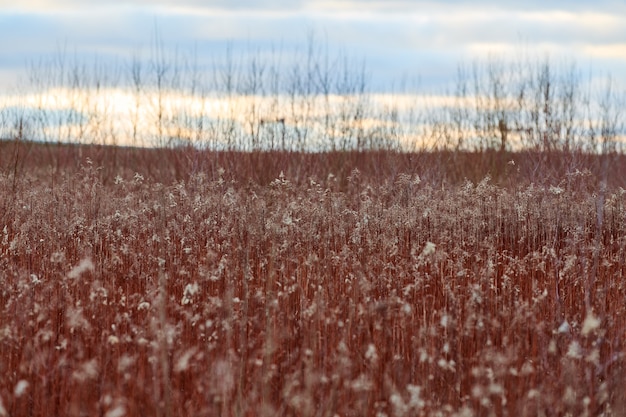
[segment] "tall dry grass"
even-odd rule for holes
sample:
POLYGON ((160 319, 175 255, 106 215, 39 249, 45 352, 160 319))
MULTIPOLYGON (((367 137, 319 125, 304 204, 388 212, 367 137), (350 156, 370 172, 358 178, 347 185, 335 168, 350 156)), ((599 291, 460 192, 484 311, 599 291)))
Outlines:
POLYGON ((436 416, 624 415, 624 297, 625 239, 623 127, 617 92, 609 84, 603 97, 594 100, 575 68, 558 73, 546 64, 489 62, 460 72, 455 91, 443 104, 400 110, 394 97, 389 107, 373 107, 364 69, 354 74, 344 56, 334 60, 311 43, 298 63, 284 71, 277 60, 262 63, 257 55, 216 68, 209 83, 187 61, 170 63, 157 41, 151 61, 131 60, 126 76, 59 60, 34 75, 35 102, 0 109, 0 166, 0 415, 207 416, 292 415, 315 416, 436 416), (122 124, 109 102, 96 100, 103 91, 129 93, 134 105, 122 124), (212 115, 205 107, 195 114, 171 96, 204 103, 217 98, 233 106, 230 113, 212 115), (51 94, 71 103, 59 109, 46 107, 51 94), (124 139, 137 146, 144 138, 153 149, 114 146, 124 139), (416 138, 426 147, 404 153, 416 138))
MULTIPOLYGON (((599 189, 601 178, 591 159, 552 182, 536 182, 518 167, 530 166, 536 158, 515 155, 515 165, 505 162, 501 179, 452 180, 432 162, 414 161, 406 153, 334 154, 341 164, 329 169, 327 154, 201 154, 207 169, 189 170, 185 178, 150 176, 150 164, 111 167, 82 158, 76 169, 73 155, 54 177, 49 166, 25 170, 17 179, 9 168, 0 175, 0 269, 0 415, 138 416, 143 415, 303 415, 308 416, 511 415, 620 415, 624 414, 625 267, 624 190, 614 185, 599 189), (267 166, 271 181, 244 175, 267 166), (250 165, 258 157, 259 167, 250 165)), ((456 169, 469 174, 477 168, 465 159, 456 169)), ((166 166, 170 150, 159 150, 154 157, 166 166)), ((54 148, 61 156, 76 149, 54 148)), ((148 162, 151 149, 140 158, 148 162)), ((41 151, 33 145, 30 156, 41 151)), ((83 152, 103 152, 98 147, 83 152)))

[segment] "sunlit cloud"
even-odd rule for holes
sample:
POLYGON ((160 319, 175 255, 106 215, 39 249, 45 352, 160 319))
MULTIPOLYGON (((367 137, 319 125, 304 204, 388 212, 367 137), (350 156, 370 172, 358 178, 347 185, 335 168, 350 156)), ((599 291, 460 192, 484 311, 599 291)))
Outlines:
POLYGON ((582 49, 586 55, 588 55, 592 57, 616 59, 624 61, 626 60, 626 43, 618 43, 614 44, 596 45, 590 44, 582 45, 582 49))
MULTIPOLYGON (((16 120, 22 119, 36 140, 142 146, 168 145, 172 142, 210 143, 214 146, 229 146, 226 132, 231 130, 240 144, 258 137, 278 141, 288 135, 290 142, 299 134, 307 135, 307 143, 299 144, 309 149, 321 149, 342 141, 353 142, 357 136, 383 139, 388 137, 401 143, 416 142, 417 119, 408 117, 410 113, 432 105, 443 105, 451 102, 447 97, 424 97, 406 94, 402 95, 381 94, 367 95, 343 95, 291 96, 282 94, 271 96, 238 95, 227 96, 214 93, 204 96, 194 95, 173 91, 135 93, 127 89, 105 88, 97 91, 53 88, 39 93, 6 96, 0 103, 0 111, 16 120)), ((4 137, 10 137, 10 132, 3 132, 4 137)))
MULTIPOLYGON (((82 89, 54 88, 36 93, 7 96, 0 102, 0 115, 11 120, 8 126, 24 125, 33 139, 46 141, 133 146, 167 146, 175 144, 191 144, 219 149, 235 147, 246 149, 257 147, 320 150, 338 146, 343 149, 370 141, 390 141, 405 149, 456 145, 473 146, 478 141, 498 142, 502 129, 510 130, 507 145, 511 149, 519 149, 530 139, 524 129, 537 130, 533 135, 541 134, 542 129, 550 129, 548 119, 516 131, 517 123, 527 123, 528 111, 544 106, 530 97, 522 108, 513 93, 494 98, 488 91, 485 95, 468 94, 464 95, 400 94, 389 93, 303 96, 299 95, 230 95, 222 93, 193 94, 167 89, 160 92, 150 86, 139 91, 123 88, 82 89), (488 122, 480 127, 474 125, 485 117, 494 118, 495 122, 488 122)), ((603 121, 596 110, 579 105, 572 125, 574 129, 602 126, 603 121)), ((614 141, 622 141, 623 132, 615 131, 614 141)), ((11 137, 10 129, 1 133, 3 137, 11 137)))

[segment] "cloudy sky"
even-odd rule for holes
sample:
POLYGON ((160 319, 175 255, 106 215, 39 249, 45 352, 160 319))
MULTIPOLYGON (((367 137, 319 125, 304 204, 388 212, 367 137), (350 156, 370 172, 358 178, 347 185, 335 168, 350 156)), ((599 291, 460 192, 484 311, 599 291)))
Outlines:
POLYGON ((110 0, 103 2, 80 0, 0 0, 0 89, 9 90, 19 76, 24 77, 27 64, 47 59, 64 50, 81 57, 97 56, 99 60, 126 60, 132 56, 149 50, 157 27, 165 46, 178 50, 195 50, 200 60, 206 64, 223 56, 228 45, 233 49, 261 51, 280 50, 287 57, 295 48, 304 46, 311 34, 331 51, 350 55, 355 61, 364 60, 373 88, 384 89, 407 80, 429 88, 443 88, 452 81, 458 64, 501 54, 546 57, 556 61, 575 61, 581 68, 591 68, 594 74, 611 73, 617 81, 626 84, 626 3, 621 0, 541 0, 518 1, 508 0, 456 0, 438 1, 406 0, 379 1, 375 0, 214 0, 210 1, 190 0, 110 0))

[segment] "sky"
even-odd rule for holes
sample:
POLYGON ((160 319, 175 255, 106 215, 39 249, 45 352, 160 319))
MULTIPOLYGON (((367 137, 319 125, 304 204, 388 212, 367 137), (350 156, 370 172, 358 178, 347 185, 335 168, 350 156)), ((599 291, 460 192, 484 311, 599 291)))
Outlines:
MULTIPOLYGON (((19 119, 26 117, 44 140, 87 138, 104 143, 136 143, 136 126, 144 126, 144 137, 193 137, 199 124, 234 121, 241 135, 253 141, 261 134, 275 139, 285 135, 285 128, 309 130, 322 138, 337 138, 341 135, 335 122, 328 124, 327 114, 343 119, 354 132, 367 127, 399 136, 390 122, 395 107, 402 106, 400 119, 413 117, 413 108, 450 106, 459 73, 471 74, 473 66, 482 65, 481 75, 489 74, 489 63, 530 63, 530 75, 540 78, 540 64, 549 61, 553 76, 566 87, 569 68, 575 68, 577 77, 586 79, 590 90, 610 79, 613 91, 626 92, 626 3, 622 0, 441 0, 211 0, 106 0, 0 0, 0 137, 12 137, 19 119), (317 103, 314 109, 288 101, 289 89, 314 78, 315 88, 321 88, 325 74, 331 74, 334 97, 317 103), (166 69, 170 88, 164 105, 153 90, 160 61, 166 69), (132 72, 135 61, 151 71, 147 89, 132 91, 132 72), (224 97, 225 79, 232 65, 238 75, 238 98, 224 97), (217 96, 198 98, 191 72, 209 74, 202 88, 217 96), (354 92, 370 93, 369 101, 376 113, 365 114, 359 110, 364 103, 354 92), (159 128, 153 118, 166 110, 172 132, 159 128), (271 93, 273 68, 280 70, 281 85, 271 93), (90 84, 75 88, 72 68, 90 84), (264 75, 260 94, 253 75, 262 71, 264 75), (282 134, 278 125, 268 127, 266 120, 282 120, 282 134), (62 66, 65 78, 55 84, 56 75, 62 66), (292 115, 284 120, 287 107, 292 115), (78 73, 84 64, 88 71, 78 73), (416 105, 416 97, 425 100, 416 105)), ((421 122, 411 119, 402 135, 410 144, 416 140, 421 122)), ((478 100, 492 91, 470 92, 478 100)), ((584 102, 579 90, 575 99, 584 102)), ((472 107, 457 101, 454 106, 472 107)), ((309 95, 305 87, 299 94, 309 95)), ((583 113, 577 120, 583 125, 583 113)))
POLYGON ((528 56, 538 59, 573 62, 599 76, 610 74, 619 82, 626 84, 626 2, 615 0, 555 0, 514 1, 510 0, 454 0, 438 1, 404 0, 379 1, 373 0, 215 0, 211 1, 189 0, 110 0, 103 2, 80 0, 0 0, 0 91, 10 90, 19 80, 26 78, 28 65, 49 59, 63 51, 77 57, 108 62, 121 62, 139 54, 148 54, 156 32, 167 50, 192 51, 203 66, 222 61, 228 48, 236 52, 254 51, 262 54, 278 50, 283 60, 297 59, 292 56, 294 50, 305 47, 310 37, 330 51, 330 55, 345 54, 355 63, 364 63, 372 89, 388 90, 400 84, 419 84, 422 88, 444 90, 453 81, 458 65, 495 56, 528 56))

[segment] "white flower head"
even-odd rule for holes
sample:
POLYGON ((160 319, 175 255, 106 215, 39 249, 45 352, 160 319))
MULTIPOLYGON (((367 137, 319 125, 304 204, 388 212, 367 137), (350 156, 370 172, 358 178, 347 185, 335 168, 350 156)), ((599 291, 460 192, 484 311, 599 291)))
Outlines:
POLYGON ((185 305, 192 304, 193 302, 194 296, 199 293, 199 288, 198 283, 194 282, 195 283, 187 284, 184 290, 183 296, 181 300, 181 305, 185 305))
POLYGON ((594 331, 600 326, 601 322, 592 312, 589 312, 586 317, 583 323, 582 329, 581 330, 581 335, 586 336, 590 333, 594 331))
POLYGON ((370 343, 365 354, 365 358, 372 362, 372 363, 376 363, 378 361, 378 357, 377 350, 375 346, 375 345, 370 343))
POLYGON ((429 241, 425 244, 425 245, 421 253, 422 258, 423 257, 426 257, 431 255, 435 253, 436 249, 436 245, 433 243, 429 241))
POLYGON ((26 392, 30 385, 28 381, 24 380, 20 380, 16 385, 14 389, 14 393, 15 397, 19 398, 20 397, 26 392))
POLYGON ((557 330, 557 333, 569 333, 570 329, 570 326, 566 319, 564 320, 557 330))
POLYGON ((90 258, 85 258, 80 261, 78 265, 73 268, 66 276, 71 279, 75 279, 84 273, 89 271, 90 272, 94 270, 94 265, 90 258))
POLYGON ((572 341, 568 347, 567 356, 568 357, 575 359, 580 359, 582 356, 582 348, 578 341, 572 341))
POLYGON ((549 190, 550 192, 551 193, 555 195, 559 195, 563 193, 564 192, 563 188, 562 188, 558 186, 550 186, 549 190))

